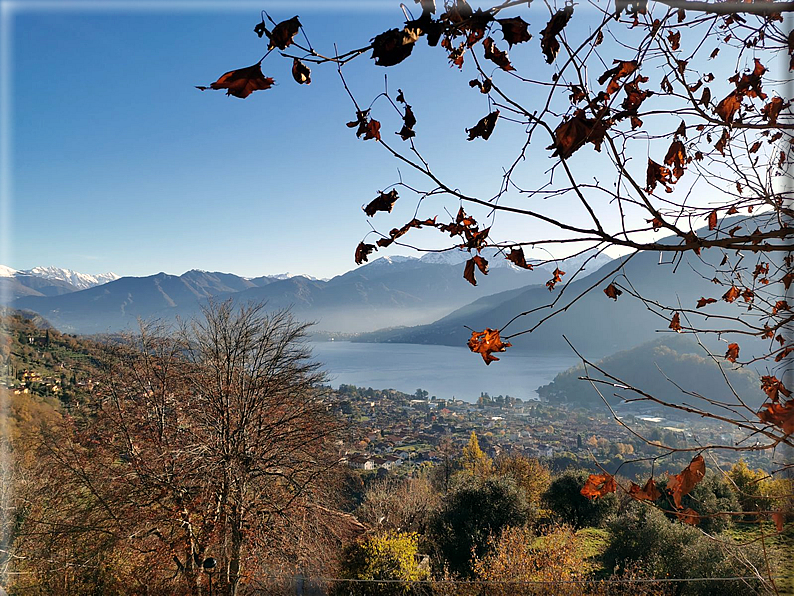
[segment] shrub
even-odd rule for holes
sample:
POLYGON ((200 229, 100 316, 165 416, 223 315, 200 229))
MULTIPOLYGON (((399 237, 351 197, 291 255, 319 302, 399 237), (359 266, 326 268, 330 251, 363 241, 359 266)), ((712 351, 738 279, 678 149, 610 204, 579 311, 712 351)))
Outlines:
POLYGON ((616 510, 619 501, 613 493, 600 498, 591 500, 581 495, 580 491, 587 481, 589 474, 586 470, 567 470, 553 479, 544 496, 544 500, 547 506, 560 522, 568 524, 577 529, 589 526, 598 527, 604 523, 608 515, 616 510))
POLYGON ((446 566, 453 574, 464 577, 472 577, 472 557, 482 558, 490 551, 489 539, 509 526, 523 526, 530 517, 530 511, 523 494, 511 481, 504 479, 490 479, 483 482, 471 482, 461 485, 446 495, 438 512, 431 523, 431 534, 439 556, 440 567, 446 566))
MULTIPOLYGON (((732 546, 729 539, 714 541, 697 528, 669 519, 658 509, 644 504, 632 503, 627 510, 614 518, 610 525, 612 537, 603 557, 606 568, 616 570, 639 569, 649 578, 671 578, 680 579, 746 577, 754 575, 753 569, 763 569, 763 556, 754 545, 732 546)), ((718 594, 725 595, 754 593, 760 589, 761 579, 711 582, 697 582, 677 584, 676 594, 718 594)))
POLYGON ((340 583, 337 587, 337 594, 397 596, 411 594, 415 591, 410 583, 395 583, 391 581, 380 583, 359 583, 360 581, 397 580, 404 582, 410 582, 429 579, 428 569, 420 563, 418 555, 418 537, 417 533, 387 532, 370 536, 348 547, 345 552, 342 573, 342 578, 357 581, 340 583))

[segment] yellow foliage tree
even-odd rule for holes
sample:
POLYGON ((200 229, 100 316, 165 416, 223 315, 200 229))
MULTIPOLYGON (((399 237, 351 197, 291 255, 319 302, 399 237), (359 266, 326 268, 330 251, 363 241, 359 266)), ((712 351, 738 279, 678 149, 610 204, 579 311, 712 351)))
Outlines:
POLYGON ((528 503, 535 508, 540 508, 543 495, 548 488, 551 480, 550 472, 536 458, 527 458, 521 455, 499 456, 495 463, 496 473, 500 476, 513 479, 524 492, 528 503))
POLYGON ((418 545, 419 535, 415 533, 387 532, 370 536, 348 547, 345 559, 346 563, 342 571, 342 578, 355 581, 341 583, 337 588, 338 594, 351 594, 404 595, 414 593, 412 582, 427 580, 429 576, 429 569, 418 561, 418 545))
POLYGON ((493 462, 481 449, 475 432, 472 431, 469 442, 463 449, 461 460, 463 470, 472 476, 479 479, 484 479, 490 475, 493 469, 493 462))
MULTIPOLYGON (((766 472, 760 469, 752 470, 742 458, 729 470, 728 475, 743 511, 748 513, 768 511, 772 509, 784 509, 783 504, 784 499, 778 498, 790 492, 787 486, 787 479, 774 479, 766 472)), ((755 520, 757 516, 749 515, 748 520, 755 520)))

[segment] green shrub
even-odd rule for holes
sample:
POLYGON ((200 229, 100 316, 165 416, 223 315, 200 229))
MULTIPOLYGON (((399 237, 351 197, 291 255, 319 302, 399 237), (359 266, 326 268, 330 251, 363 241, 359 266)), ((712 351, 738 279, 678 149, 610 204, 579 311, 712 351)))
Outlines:
POLYGON ((554 478, 544 496, 544 500, 547 506, 557 518, 559 522, 569 524, 576 529, 590 526, 595 527, 601 526, 610 514, 616 511, 618 504, 618 500, 614 494, 609 494, 603 497, 591 500, 581 495, 580 491, 585 484, 589 476, 589 471, 579 469, 566 471, 554 478))
POLYGON ((431 523, 431 537, 438 551, 440 567, 445 567, 454 574, 466 578, 473 576, 472 558, 483 558, 489 550, 489 540, 492 535, 498 535, 506 526, 521 527, 529 520, 531 512, 523 493, 512 481, 505 479, 489 479, 483 482, 464 483, 446 495, 439 510, 431 523))
MULTIPOLYGON (((670 520, 659 510, 647 504, 633 503, 626 510, 610 522, 611 540, 603 556, 605 567, 616 572, 638 569, 649 578, 665 579, 720 578, 753 576, 753 569, 763 569, 763 555, 755 545, 732 546, 729 539, 713 539, 704 534, 700 529, 670 520)), ((707 595, 718 594, 727 596, 761 592, 761 580, 734 580, 714 582, 691 582, 676 584, 675 594, 707 595)))

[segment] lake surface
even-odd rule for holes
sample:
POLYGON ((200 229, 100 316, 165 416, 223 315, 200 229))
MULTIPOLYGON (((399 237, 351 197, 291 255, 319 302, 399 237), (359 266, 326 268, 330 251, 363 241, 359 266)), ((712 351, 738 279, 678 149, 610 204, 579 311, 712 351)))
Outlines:
POLYGON ((492 395, 508 395, 525 399, 537 399, 536 388, 548 383, 560 372, 578 362, 571 354, 536 355, 506 352, 498 355, 501 360, 486 366, 479 354, 474 354, 465 347, 435 346, 428 345, 357 343, 336 341, 311 344, 315 359, 324 364, 324 368, 329 374, 331 385, 337 389, 340 383, 382 389, 392 388, 410 394, 421 388, 440 398, 455 398, 475 402, 483 391, 492 395))

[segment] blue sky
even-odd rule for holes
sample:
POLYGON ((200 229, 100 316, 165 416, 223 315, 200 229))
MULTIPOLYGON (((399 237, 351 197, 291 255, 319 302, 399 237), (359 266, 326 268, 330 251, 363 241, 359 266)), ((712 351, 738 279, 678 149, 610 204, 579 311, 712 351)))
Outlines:
MULTIPOLYGON (((273 54, 263 63, 263 73, 276 79, 277 86, 241 100, 217 91, 199 92, 194 85, 208 85, 226 71, 257 63, 267 43, 252 32, 263 7, 278 21, 299 15, 312 44, 322 52, 366 46, 372 36, 404 21, 398 2, 256 2, 236 3, 154 2, 28 2, 4 3, 5 72, 8 131, 4 131, 12 177, 6 189, 6 232, 3 264, 19 269, 48 264, 93 273, 111 270, 121 275, 178 274, 194 267, 252 276, 290 271, 326 278, 353 268, 354 248, 371 227, 360 207, 401 178, 416 185, 425 184, 373 142, 362 142, 344 124, 354 118, 354 109, 332 65, 313 67, 311 86, 298 86, 290 76, 291 61, 273 54)), ((365 106, 385 87, 384 74, 393 96, 400 87, 417 115, 417 143, 438 174, 471 195, 487 198, 498 190, 501 169, 520 149, 524 136, 520 127, 499 126, 490 142, 467 142, 465 130, 489 112, 488 98, 467 86, 473 70, 450 68, 444 53, 420 40, 411 58, 391 69, 375 66, 368 53, 344 68, 354 96, 365 106)), ((512 10, 530 22, 534 39, 510 50, 511 60, 525 76, 547 78, 554 67, 543 62, 538 45, 539 33, 549 16, 546 7, 512 10)), ((543 141, 534 144, 516 179, 536 182, 552 163, 543 141)), ((392 215, 378 214, 374 222, 384 232, 412 218, 417 200, 408 197, 398 202, 392 215)), ((399 118, 382 98, 373 109, 391 143, 399 147, 399 118)), ((532 231, 526 221, 502 222, 501 239, 525 239, 532 231)), ((457 202, 442 199, 420 206, 421 217, 456 212, 457 202)), ((591 150, 570 161, 577 167, 600 171, 591 150)), ((412 237, 430 249, 442 247, 440 235, 418 234, 412 237)), ((585 34, 589 25, 583 8, 581 18, 573 20, 568 33, 585 34)), ((564 199, 546 210, 578 219, 564 199)), ((398 247, 375 256, 411 253, 398 247)))
MULTIPOLYGON (((225 71, 256 63, 266 46, 252 31, 264 6, 277 21, 299 14, 313 45, 323 51, 365 46, 372 35, 401 23, 404 17, 396 1, 347 3, 252 3, 245 5, 174 3, 152 10, 145 5, 107 2, 50 4, 20 3, 7 17, 12 35, 10 80, 12 137, 11 248, 4 263, 17 269, 50 264, 90 272, 112 270, 120 274, 144 275, 162 271, 178 274, 192 268, 227 271, 249 276, 288 271, 327 277, 355 267, 352 257, 356 244, 371 229, 360 207, 399 178, 398 164, 376 145, 360 141, 344 124, 353 118, 353 109, 332 66, 314 67, 312 85, 299 87, 290 77, 290 61, 273 54, 263 63, 263 71, 277 80, 275 89, 253 93, 246 101, 193 87, 212 82, 225 71)), ((485 180, 488 167, 499 173, 497 145, 466 144, 464 131, 489 111, 486 98, 466 87, 472 73, 450 68, 444 55, 419 42, 414 57, 389 70, 374 66, 368 54, 344 69, 357 98, 367 104, 384 86, 385 73, 392 91, 401 86, 417 112, 419 140, 442 173, 470 179, 470 192, 493 192, 495 179, 485 180)), ((386 231, 410 217, 416 204, 407 202, 384 224, 386 231)), ((542 12, 533 31, 542 28, 542 12)))

